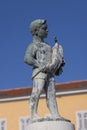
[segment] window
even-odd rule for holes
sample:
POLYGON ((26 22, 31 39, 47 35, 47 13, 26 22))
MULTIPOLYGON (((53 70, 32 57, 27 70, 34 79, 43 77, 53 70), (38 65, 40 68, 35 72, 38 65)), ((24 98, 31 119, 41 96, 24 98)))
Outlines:
POLYGON ((30 119, 29 117, 21 117, 19 121, 19 126, 20 124, 19 128, 20 126, 19 130, 26 130, 27 125, 28 126, 30 119))
POLYGON ((79 111, 76 113, 77 123, 77 130, 87 130, 87 111, 79 111))
POLYGON ((6 120, 4 119, 0 119, 0 130, 6 130, 6 120))

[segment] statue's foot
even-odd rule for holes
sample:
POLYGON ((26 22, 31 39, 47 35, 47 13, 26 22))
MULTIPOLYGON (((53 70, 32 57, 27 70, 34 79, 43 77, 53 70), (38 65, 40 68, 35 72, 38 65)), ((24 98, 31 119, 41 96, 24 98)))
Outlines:
POLYGON ((51 114, 45 115, 44 119, 45 118, 46 119, 52 119, 52 115, 51 114))
POLYGON ((52 116, 53 120, 57 120, 66 121, 71 122, 69 120, 64 118, 59 115, 55 116, 52 116))
POLYGON ((50 115, 47 115, 43 118, 47 119, 58 120, 64 120, 64 118, 57 114, 58 115, 54 115, 48 114, 50 115))
POLYGON ((55 115, 57 116, 53 116, 53 119, 65 119, 59 115, 55 115))
POLYGON ((59 115, 54 115, 56 116, 53 116, 53 118, 58 119, 64 118, 59 115))
POLYGON ((31 117, 31 121, 38 121, 36 120, 40 119, 42 118, 38 115, 36 114, 31 117))

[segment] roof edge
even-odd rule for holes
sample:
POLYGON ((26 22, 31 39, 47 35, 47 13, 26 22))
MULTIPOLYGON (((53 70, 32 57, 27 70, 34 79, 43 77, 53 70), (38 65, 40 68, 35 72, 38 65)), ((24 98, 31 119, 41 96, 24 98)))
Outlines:
MULTIPOLYGON (((75 91, 70 91, 66 92, 68 91, 60 92, 56 92, 56 96, 60 96, 58 97, 62 96, 66 96, 79 94, 83 94, 87 93, 87 90, 73 90, 75 91)), ((0 103, 7 102, 18 101, 25 100, 29 100, 30 98, 30 96, 22 96, 20 97, 16 97, 6 98, 0 99, 0 103)), ((41 94, 40 98, 45 98, 47 96, 45 94, 41 94)))
MULTIPOLYGON (((74 94, 79 93, 86 93, 87 91, 87 80, 79 80, 81 81, 76 81, 61 83, 57 83, 55 87, 56 89, 56 93, 61 96, 62 95, 69 95, 70 93, 74 94)), ((14 100, 16 100, 17 97, 17 100, 24 99, 22 100, 27 99, 24 97, 29 97, 31 95, 32 87, 27 87, 25 88, 19 88, 4 90, 0 91, 0 101, 3 101, 4 99, 8 101, 9 99, 14 100)), ((44 94, 44 90, 43 93, 41 94, 44 94)))

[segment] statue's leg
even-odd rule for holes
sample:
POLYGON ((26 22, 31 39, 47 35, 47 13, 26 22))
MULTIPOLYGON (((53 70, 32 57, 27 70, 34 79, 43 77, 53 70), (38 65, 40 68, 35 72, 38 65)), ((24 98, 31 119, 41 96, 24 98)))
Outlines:
POLYGON ((54 78, 50 78, 48 84, 47 82, 47 87, 45 87, 46 93, 46 97, 47 105, 51 113, 52 118, 57 119, 55 118, 60 118, 60 116, 58 112, 58 108, 56 100, 55 89, 55 83, 54 78))
POLYGON ((39 99, 41 93, 45 83, 45 80, 41 79, 34 79, 33 82, 33 86, 32 93, 30 99, 30 106, 31 118, 32 120, 35 119, 39 118, 38 114, 37 116, 37 111, 39 99))

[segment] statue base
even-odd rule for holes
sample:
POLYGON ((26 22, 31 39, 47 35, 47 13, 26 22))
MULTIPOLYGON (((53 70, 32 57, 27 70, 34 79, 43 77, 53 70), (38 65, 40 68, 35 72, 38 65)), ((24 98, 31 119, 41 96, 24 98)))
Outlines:
POLYGON ((51 121, 52 120, 48 121, 36 122, 29 124, 29 125, 26 130, 75 130, 74 125, 69 121, 65 121, 61 120, 51 121))

